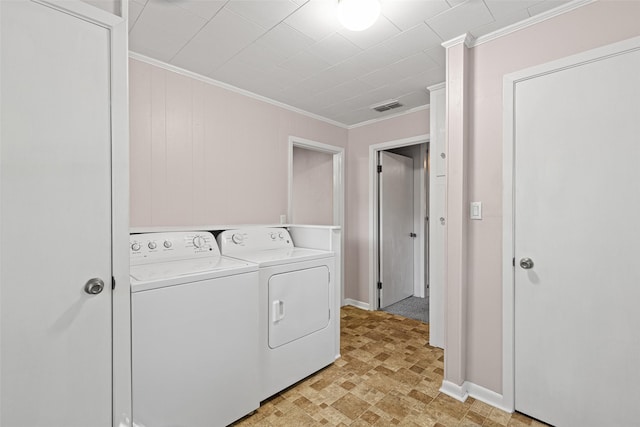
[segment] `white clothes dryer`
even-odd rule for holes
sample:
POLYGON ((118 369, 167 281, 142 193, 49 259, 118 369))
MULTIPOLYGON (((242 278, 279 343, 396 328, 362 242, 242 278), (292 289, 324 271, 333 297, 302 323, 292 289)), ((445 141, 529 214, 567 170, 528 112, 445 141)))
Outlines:
POLYGON ((223 231, 217 238, 223 255, 237 258, 259 265, 259 355, 260 400, 265 399, 301 380, 324 367, 334 362, 337 352, 335 348, 336 338, 335 320, 339 313, 335 298, 334 272, 335 256, 333 252, 295 247, 288 231, 283 228, 258 227, 223 231))
POLYGON ((259 402, 257 373, 258 311, 258 274, 256 265, 221 256, 213 235, 208 232, 135 233, 130 236, 132 307, 132 392, 134 424, 147 427, 172 427, 179 426, 200 427, 225 426, 258 408, 259 402))

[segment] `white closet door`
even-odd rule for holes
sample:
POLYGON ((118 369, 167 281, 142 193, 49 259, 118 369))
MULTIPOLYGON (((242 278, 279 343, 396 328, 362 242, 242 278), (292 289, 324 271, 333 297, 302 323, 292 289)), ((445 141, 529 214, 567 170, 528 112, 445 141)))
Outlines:
POLYGON ((517 410, 557 426, 569 427, 638 426, 640 392, 637 386, 640 381, 640 309, 640 271, 638 264, 640 233, 638 218, 640 209, 640 50, 629 53, 607 57, 518 82, 515 89, 515 404, 517 410))
POLYGON ((405 156, 387 152, 380 152, 380 162, 382 169, 379 186, 380 195, 379 199, 380 245, 379 258, 382 287, 380 298, 380 308, 386 307, 401 300, 414 295, 414 241, 411 235, 414 231, 413 182, 413 159, 405 156))
POLYGON ((1 94, 0 185, 0 301, 1 375, 0 425, 8 427, 104 427, 112 425, 111 210, 110 61, 109 30, 46 5, 25 1, 1 1, 1 94), (104 280, 104 291, 93 296, 84 291, 85 283, 92 278, 104 280))

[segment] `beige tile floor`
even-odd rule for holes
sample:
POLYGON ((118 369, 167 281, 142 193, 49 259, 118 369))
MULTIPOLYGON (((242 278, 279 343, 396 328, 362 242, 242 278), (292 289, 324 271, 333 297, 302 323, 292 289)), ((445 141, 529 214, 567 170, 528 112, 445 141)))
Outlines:
POLYGON ((409 426, 434 427, 457 426, 506 426, 513 427, 546 425, 518 413, 510 414, 471 398, 462 403, 439 392, 443 374, 443 350, 428 346, 428 324, 379 311, 368 311, 346 306, 341 311, 341 357, 332 365, 265 401, 255 413, 235 423, 237 427, 258 426, 272 427, 283 426, 409 426))

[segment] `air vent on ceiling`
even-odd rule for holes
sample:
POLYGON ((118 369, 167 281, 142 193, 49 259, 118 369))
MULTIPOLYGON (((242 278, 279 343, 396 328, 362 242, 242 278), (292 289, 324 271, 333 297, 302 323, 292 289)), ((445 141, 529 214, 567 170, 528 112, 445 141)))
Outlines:
POLYGON ((403 106, 398 100, 390 100, 383 103, 371 106, 370 108, 376 111, 381 112, 387 111, 393 109, 403 106))

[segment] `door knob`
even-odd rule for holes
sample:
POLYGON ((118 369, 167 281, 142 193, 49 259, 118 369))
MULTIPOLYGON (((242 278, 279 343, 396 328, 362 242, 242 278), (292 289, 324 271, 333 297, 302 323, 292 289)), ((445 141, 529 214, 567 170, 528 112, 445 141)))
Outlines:
POLYGON ((408 235, 412 238, 416 238, 417 236, 417 234, 412 232, 408 235))
POLYGON ((93 278, 86 282, 86 283, 84 287, 84 290, 87 294, 94 295, 101 293, 104 288, 104 283, 101 279, 97 278, 93 278))
POLYGON ((533 268, 534 264, 532 259, 528 258, 522 258, 519 263, 520 267, 524 269, 529 269, 533 268))
POLYGON ((441 224, 441 225, 445 225, 445 219, 444 217, 440 217, 439 220, 441 224))

